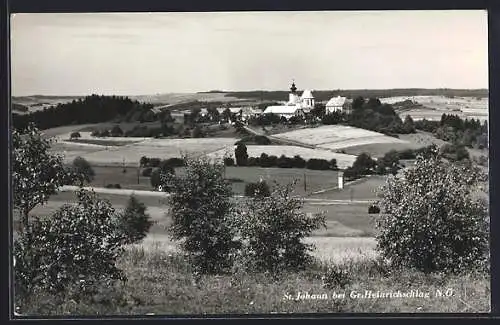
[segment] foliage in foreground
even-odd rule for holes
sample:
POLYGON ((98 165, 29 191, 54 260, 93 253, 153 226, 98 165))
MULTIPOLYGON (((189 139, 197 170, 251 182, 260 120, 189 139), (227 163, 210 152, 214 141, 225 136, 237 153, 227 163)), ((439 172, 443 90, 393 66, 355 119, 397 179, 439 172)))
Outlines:
POLYGON ((101 286, 92 294, 76 302, 56 295, 38 294, 31 296, 28 304, 22 306, 18 311, 25 315, 144 315, 151 312, 157 315, 286 313, 389 312, 490 312, 490 282, 488 273, 468 272, 458 275, 428 274, 413 270, 392 268, 376 260, 346 261, 341 264, 313 263, 307 270, 296 272, 285 272, 278 278, 261 273, 239 273, 235 275, 204 275, 198 279, 193 276, 190 264, 185 256, 167 253, 163 250, 132 247, 121 256, 119 264, 127 273, 129 280, 109 287, 101 286), (417 289, 431 294, 430 298, 354 299, 349 297, 351 291, 364 292, 364 290, 397 291, 405 292, 417 289), (310 300, 284 300, 285 292, 295 298, 299 292, 320 295, 346 292, 346 299, 310 300), (436 289, 451 288, 454 294, 449 297, 435 297, 436 289))
POLYGON ((326 228, 325 215, 319 214, 310 217, 302 211, 303 203, 302 199, 292 196, 293 184, 286 186, 280 186, 276 184, 269 196, 261 195, 255 195, 247 201, 239 219, 238 227, 243 245, 241 252, 242 263, 251 270, 276 272, 280 270, 299 269, 304 268, 310 261, 311 257, 309 253, 314 246, 303 243, 303 239, 322 226, 326 228))
POLYGON ((192 255, 193 262, 199 273, 219 273, 230 267, 232 255, 239 244, 235 241, 235 231, 232 225, 232 219, 235 209, 234 204, 231 200, 232 194, 232 188, 224 179, 223 175, 224 165, 219 162, 213 163, 206 158, 195 158, 184 157, 186 164, 185 174, 177 176, 169 173, 161 175, 161 186, 170 189, 171 193, 167 201, 172 217, 172 224, 169 231, 175 240, 181 241, 181 247, 192 255))
POLYGON ((378 247, 383 256, 389 258, 396 265, 404 265, 428 272, 438 271, 455 272, 487 265, 489 234, 489 220, 487 203, 482 199, 473 197, 478 190, 477 185, 486 180, 486 176, 480 170, 469 165, 458 165, 445 161, 435 152, 433 156, 426 158, 418 156, 414 168, 406 169, 402 178, 391 177, 381 189, 380 200, 381 213, 376 225, 380 232, 377 237, 378 247))
POLYGON ((118 232, 123 236, 125 244, 130 244, 137 243, 144 239, 153 223, 150 217, 146 212, 146 206, 133 195, 130 197, 125 210, 118 218, 117 223, 118 232))
POLYGON ((97 198, 94 193, 83 190, 77 191, 78 205, 65 204, 49 218, 36 218, 31 223, 31 231, 20 235, 14 245, 14 254, 16 259, 15 274, 15 282, 16 298, 25 298, 34 292, 41 291, 48 293, 60 293, 70 288, 77 289, 83 293, 95 283, 110 285, 114 280, 125 279, 123 272, 116 265, 116 261, 122 251, 123 238, 117 230, 115 224, 116 214, 109 202, 97 198))

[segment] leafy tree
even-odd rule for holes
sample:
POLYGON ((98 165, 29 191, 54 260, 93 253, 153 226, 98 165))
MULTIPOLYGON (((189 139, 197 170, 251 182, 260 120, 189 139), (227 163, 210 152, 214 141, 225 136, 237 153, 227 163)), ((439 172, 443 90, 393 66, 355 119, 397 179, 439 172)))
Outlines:
POLYGON ((377 238, 377 247, 384 257, 390 259, 394 265, 402 265, 416 268, 425 272, 441 271, 446 272, 458 272, 473 268, 483 262, 488 253, 488 237, 489 231, 488 206, 484 199, 479 199, 475 194, 479 185, 487 179, 485 174, 478 169, 469 166, 453 164, 441 159, 435 148, 429 158, 418 156, 414 168, 404 170, 404 176, 397 178, 392 176, 382 188, 380 202, 381 214, 376 224, 379 231, 377 238))
POLYGON ((326 227, 324 215, 320 214, 309 216, 302 211, 303 201, 292 195, 293 184, 282 186, 276 185, 270 197, 262 196, 255 196, 247 202, 239 220, 239 228, 243 243, 242 254, 245 267, 255 271, 266 271, 277 272, 281 270, 300 269, 307 265, 311 258, 309 252, 314 246, 303 243, 303 239, 322 226, 326 227))
POLYGON ((403 129, 405 133, 415 133, 416 131, 415 125, 413 120, 410 115, 407 115, 405 118, 403 125, 403 129))
POLYGON ((371 173, 371 171, 376 167, 376 163, 367 153, 363 153, 358 156, 354 162, 352 167, 359 172, 360 175, 365 175, 371 173))
POLYGON ((162 175, 162 185, 172 188, 171 195, 167 198, 172 218, 172 224, 169 231, 175 240, 182 240, 181 247, 191 255, 191 260, 197 272, 206 273, 220 273, 232 265, 232 255, 238 246, 238 242, 234 240, 236 231, 233 227, 232 218, 235 208, 232 198, 232 189, 230 184, 225 181, 223 175, 224 165, 219 161, 212 162, 207 158, 191 158, 185 157, 186 165, 186 171, 184 175, 174 175, 168 174, 162 175))
POLYGON ((146 212, 146 206, 133 195, 129 199, 125 211, 119 216, 117 225, 118 231, 124 239, 123 244, 131 244, 140 242, 144 238, 145 238, 150 228, 154 224, 150 217, 146 212))
POLYGON ((365 103, 365 101, 363 97, 359 96, 355 98, 354 99, 352 103, 352 109, 354 110, 358 110, 362 109, 365 103))
POLYGON ((70 134, 70 138, 71 140, 80 138, 81 136, 82 135, 78 132, 73 132, 70 134))
POLYGON ((235 154, 236 164, 239 166, 246 166, 248 163, 248 157, 247 148, 245 144, 244 143, 240 143, 236 146, 235 150, 235 154))
POLYGON ((61 156, 49 152, 49 148, 54 141, 53 139, 45 139, 37 128, 33 124, 29 124, 26 130, 20 131, 14 130, 12 133, 12 169, 13 197, 14 209, 19 212, 21 219, 21 232, 29 232, 29 212, 33 210, 36 206, 46 203, 51 195, 56 194, 59 188, 64 185, 74 183, 81 180, 83 177, 64 167, 63 160, 61 156))
POLYGON ((115 280, 126 280, 124 273, 117 266, 116 261, 122 251, 122 244, 123 240, 116 227, 116 214, 109 202, 97 198, 94 193, 83 190, 79 190, 76 194, 78 198, 78 205, 65 204, 49 218, 34 218, 32 226, 32 237, 22 233, 14 245, 14 254, 16 258, 15 275, 16 296, 21 299, 29 299, 30 295, 35 290, 41 290, 52 293, 64 293, 67 289, 76 287, 79 294, 89 294, 94 287, 104 285, 108 286, 115 280))
POLYGON ((85 181, 89 184, 94 179, 95 173, 90 164, 87 160, 80 156, 77 156, 73 161, 72 165, 75 171, 79 174, 83 176, 82 180, 81 185, 83 185, 83 181, 85 181))

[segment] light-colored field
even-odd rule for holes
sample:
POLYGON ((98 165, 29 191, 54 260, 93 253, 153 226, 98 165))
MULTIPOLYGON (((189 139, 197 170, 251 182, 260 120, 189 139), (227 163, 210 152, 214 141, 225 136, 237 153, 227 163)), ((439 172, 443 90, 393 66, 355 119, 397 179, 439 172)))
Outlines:
POLYGON ((235 97, 226 97, 224 93, 166 93, 164 94, 144 95, 134 96, 130 96, 131 99, 136 100, 143 102, 155 104, 167 104, 172 105, 181 103, 195 101, 210 102, 212 101, 223 102, 244 101, 235 97))
MULTIPOLYGON (((324 159, 328 160, 335 159, 337 160, 337 164, 341 169, 351 166, 356 158, 356 156, 337 153, 327 150, 306 148, 297 146, 286 146, 264 145, 247 145, 247 152, 249 157, 260 157, 262 153, 269 155, 274 155, 278 157, 282 155, 289 157, 294 157, 295 155, 299 155, 306 160, 313 158, 318 159, 324 159)), ((227 154, 234 158, 234 149, 228 152, 225 150, 219 150, 208 155, 208 156, 220 158, 227 154)))
POLYGON ((391 104, 398 102, 404 101, 409 99, 422 105, 428 108, 411 109, 400 113, 402 118, 409 114, 414 120, 419 120, 424 118, 428 120, 440 120, 442 113, 459 115, 462 118, 472 118, 482 120, 488 120, 488 109, 489 105, 488 98, 483 98, 479 99, 471 97, 459 97, 449 98, 442 96, 415 96, 411 97, 398 97, 380 98, 381 102, 391 104))
MULTIPOLYGON (((304 240, 306 243, 315 245, 316 248, 312 251, 312 255, 326 262, 337 262, 347 260, 358 260, 371 259, 377 256, 375 249, 376 243, 374 238, 368 237, 309 237, 304 240)), ((162 234, 150 234, 139 244, 135 246, 140 246, 149 251, 153 250, 160 249, 166 252, 180 252, 177 244, 171 240, 169 236, 162 234)))
POLYGON ((405 143, 405 141, 392 137, 386 136, 380 133, 350 126, 336 125, 329 125, 313 128, 308 128, 274 135, 274 137, 296 141, 310 145, 315 145, 319 148, 323 148, 333 150, 375 143, 384 143, 388 144, 397 143, 405 143))
POLYGON ((82 149, 83 145, 69 142, 64 142, 65 148, 65 161, 72 161, 77 154, 81 156, 91 163, 98 164, 106 164, 110 165, 117 164, 123 164, 131 166, 136 166, 142 156, 153 157, 164 159, 175 157, 179 157, 185 153, 193 155, 207 154, 213 152, 221 150, 234 151, 234 143, 239 139, 235 138, 203 138, 197 139, 193 138, 187 139, 157 139, 149 138, 145 139, 139 138, 125 138, 117 137, 115 141, 123 141, 128 139, 131 143, 130 145, 116 146, 108 146, 100 150, 82 153, 82 149))

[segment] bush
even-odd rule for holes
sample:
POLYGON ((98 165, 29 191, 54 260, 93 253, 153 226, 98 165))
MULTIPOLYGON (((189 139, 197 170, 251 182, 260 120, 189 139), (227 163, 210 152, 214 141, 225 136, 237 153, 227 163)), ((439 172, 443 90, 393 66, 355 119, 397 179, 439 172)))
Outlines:
POLYGON ((326 227, 325 218, 321 214, 310 217, 301 211, 303 203, 300 199, 291 195, 293 184, 286 186, 277 185, 269 197, 255 196, 246 202, 246 206, 240 218, 239 223, 243 246, 241 253, 246 268, 255 271, 269 271, 273 273, 286 270, 296 270, 305 267, 312 259, 309 253, 313 246, 304 243, 303 239, 322 226, 326 227))
POLYGON ((146 167, 148 166, 150 162, 148 157, 144 156, 143 155, 140 159, 139 164, 140 162, 140 167, 146 167))
POLYGON ((395 265, 408 266, 427 272, 439 271, 456 273, 475 268, 488 256, 489 229, 488 206, 484 200, 475 197, 477 190, 476 185, 487 180, 487 176, 478 169, 469 166, 453 164, 442 159, 435 150, 432 156, 428 158, 418 157, 414 168, 405 170, 402 178, 390 177, 381 192, 381 199, 379 203, 382 213, 376 225, 380 233, 377 237, 377 249, 395 265))
POLYGON ((376 214, 380 213, 380 208, 376 205, 370 205, 368 209, 368 213, 371 214, 376 214))
POLYGON ((175 168, 176 167, 183 167, 185 164, 184 160, 181 158, 174 157, 172 158, 167 159, 167 164, 175 168))
POLYGON ((81 134, 78 132, 72 132, 70 135, 70 139, 76 139, 81 137, 81 134))
POLYGON ((257 157, 249 157, 247 163, 248 166, 260 166, 260 159, 257 157))
POLYGON ((233 226, 232 219, 235 208, 232 198, 232 189, 230 184, 224 180, 223 174, 224 166, 219 162, 212 163, 208 158, 198 158, 194 159, 185 157, 186 165, 186 174, 179 176, 168 174, 161 176, 161 185, 171 187, 171 193, 166 202, 170 208, 172 222, 169 232, 174 240, 181 240, 181 248, 190 254, 192 263, 197 272, 206 273, 219 273, 232 267, 232 257, 239 244, 234 239, 236 234, 233 226))
POLYGON ((126 279, 123 273, 116 265, 117 258, 121 255, 123 238, 117 230, 115 224, 116 214, 109 202, 98 199, 94 193, 83 190, 77 191, 78 205, 65 204, 49 218, 33 219, 30 235, 21 233, 14 246, 14 254, 16 258, 15 275, 16 296, 20 298, 36 290, 54 293, 64 292, 69 287, 78 286, 82 294, 95 283, 106 282, 108 286, 115 280, 126 279))
POLYGON ((306 160, 305 160, 301 157, 298 155, 297 155, 293 157, 293 166, 296 168, 305 168, 306 164, 306 160))
POLYGON ((277 167, 282 168, 292 168, 294 167, 294 163, 293 159, 282 155, 277 160, 277 167))
POLYGON ((83 176, 83 180, 89 183, 94 179, 95 173, 91 166, 89 162, 82 157, 78 156, 73 161, 72 165, 75 171, 79 174, 83 176))
POLYGON ((142 176, 146 177, 150 177, 152 173, 153 168, 151 167, 147 167, 143 169, 142 172, 142 176))
POLYGON ((247 183, 245 186, 245 196, 251 197, 260 196, 266 197, 270 196, 270 188, 268 184, 264 181, 258 181, 260 182, 251 183, 247 183))
POLYGON ((121 189, 121 185, 119 184, 108 184, 104 187, 106 188, 110 188, 121 189))
POLYGON ((123 244, 131 244, 140 242, 147 234, 150 228, 153 224, 149 216, 146 212, 146 206, 141 202, 136 199, 136 197, 132 195, 130 197, 125 210, 119 217, 117 223, 117 230, 123 238, 123 244))
POLYGON ((316 170, 327 170, 331 168, 331 163, 324 159, 316 159, 312 158, 307 161, 306 166, 307 169, 316 170))
POLYGON ((231 157, 225 157, 224 160, 224 165, 227 166, 234 166, 234 159, 231 157))

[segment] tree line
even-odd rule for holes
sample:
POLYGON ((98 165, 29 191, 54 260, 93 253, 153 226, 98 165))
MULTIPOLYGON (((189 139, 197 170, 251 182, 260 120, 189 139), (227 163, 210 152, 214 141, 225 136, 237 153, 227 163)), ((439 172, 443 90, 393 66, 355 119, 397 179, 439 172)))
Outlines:
POLYGON ((450 114, 442 114, 440 121, 430 121, 425 119, 415 122, 416 129, 432 133, 436 138, 450 142, 454 145, 480 149, 488 148, 488 124, 486 120, 482 123, 477 119, 461 119, 458 115, 450 114))
MULTIPOLYGON (((40 129, 47 129, 66 125, 107 122, 120 117, 126 120, 127 118, 136 113, 143 115, 149 113, 155 115, 151 110, 154 105, 131 100, 129 97, 115 96, 93 95, 80 99, 74 100, 68 103, 60 103, 46 109, 23 115, 16 114, 12 114, 12 120, 14 128, 18 130, 25 129, 29 123, 33 123, 40 129)), ((137 119, 142 118, 136 116, 137 119)))

